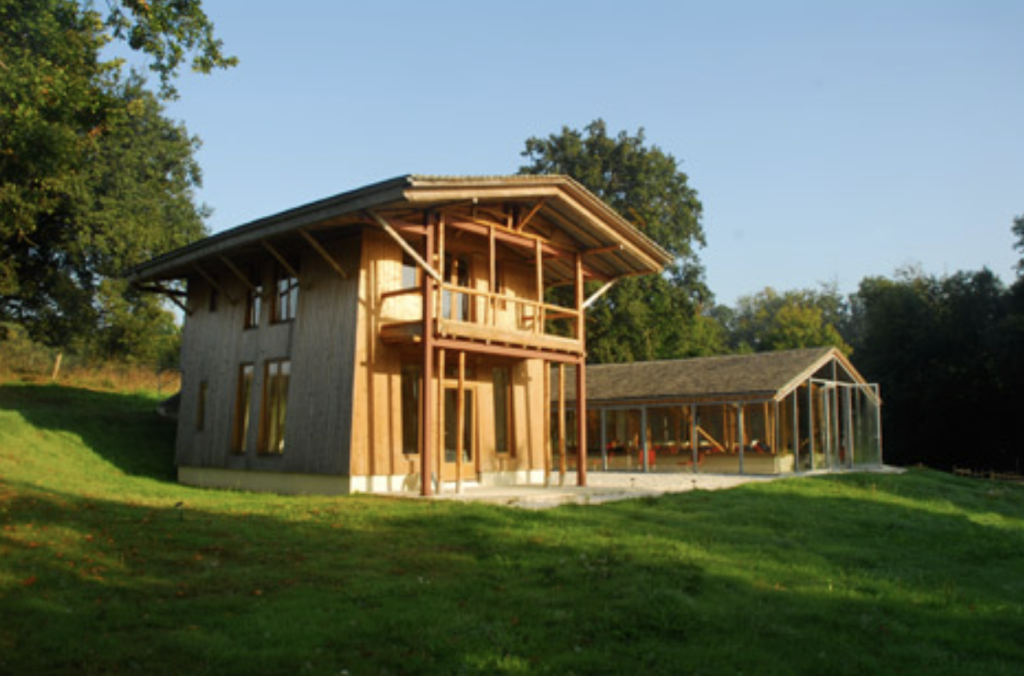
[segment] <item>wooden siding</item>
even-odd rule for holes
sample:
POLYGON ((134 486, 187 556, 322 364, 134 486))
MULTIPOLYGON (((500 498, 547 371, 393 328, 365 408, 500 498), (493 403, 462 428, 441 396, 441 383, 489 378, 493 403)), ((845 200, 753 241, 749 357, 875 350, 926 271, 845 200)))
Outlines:
MULTIPOLYGON (((268 256, 257 265, 265 290, 258 328, 244 329, 247 290, 243 282, 226 270, 214 276, 223 289, 238 302, 232 303, 222 293, 215 312, 209 310, 210 284, 199 275, 189 279, 189 306, 195 310, 184 326, 182 356, 182 401, 178 430, 176 460, 180 466, 347 475, 357 290, 357 280, 343 280, 315 251, 302 249, 298 314, 293 322, 270 324, 274 261, 268 256), (284 454, 276 457, 257 454, 265 362, 277 359, 292 360, 287 405, 284 454), (248 431, 242 454, 231 453, 238 371, 242 363, 253 363, 254 369, 248 431), (208 382, 205 429, 196 431, 199 382, 208 382)), ((359 263, 359 237, 349 237, 326 246, 343 267, 355 270, 359 263)))

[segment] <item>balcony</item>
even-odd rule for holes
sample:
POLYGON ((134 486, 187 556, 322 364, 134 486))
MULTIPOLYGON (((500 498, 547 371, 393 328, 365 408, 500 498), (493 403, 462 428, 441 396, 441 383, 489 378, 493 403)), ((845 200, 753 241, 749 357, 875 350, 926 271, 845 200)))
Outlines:
MULTIPOLYGON (((451 284, 440 284, 435 299, 435 337, 493 345, 580 355, 584 349, 578 336, 580 312, 575 309, 529 299, 494 293, 451 284)), ((382 341, 389 344, 421 343, 423 336, 422 305, 422 289, 417 287, 381 293, 380 334, 382 341)))

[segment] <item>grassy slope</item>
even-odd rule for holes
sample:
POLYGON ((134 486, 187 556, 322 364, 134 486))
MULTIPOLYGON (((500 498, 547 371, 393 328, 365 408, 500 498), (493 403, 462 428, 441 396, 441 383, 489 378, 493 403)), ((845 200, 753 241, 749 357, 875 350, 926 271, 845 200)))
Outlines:
POLYGON ((959 479, 927 471, 790 480, 714 493, 699 492, 599 506, 532 512, 490 506, 363 497, 299 498, 194 490, 172 483, 172 428, 152 415, 153 399, 48 386, 6 385, 0 392, 0 673, 294 674, 523 673, 863 674, 867 673, 1020 674, 1024 651, 1024 488, 959 479))

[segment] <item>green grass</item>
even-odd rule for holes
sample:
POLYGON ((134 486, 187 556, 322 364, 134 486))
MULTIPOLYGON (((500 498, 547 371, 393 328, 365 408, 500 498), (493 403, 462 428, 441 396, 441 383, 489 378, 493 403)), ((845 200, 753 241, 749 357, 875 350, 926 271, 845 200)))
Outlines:
POLYGON ((1024 663, 1024 487, 962 479, 924 470, 897 476, 861 474, 790 480, 587 507, 571 506, 539 512, 493 506, 366 497, 285 497, 188 489, 173 482, 173 427, 151 415, 156 399, 54 386, 0 385, 0 674, 700 674, 1019 674, 1024 663))

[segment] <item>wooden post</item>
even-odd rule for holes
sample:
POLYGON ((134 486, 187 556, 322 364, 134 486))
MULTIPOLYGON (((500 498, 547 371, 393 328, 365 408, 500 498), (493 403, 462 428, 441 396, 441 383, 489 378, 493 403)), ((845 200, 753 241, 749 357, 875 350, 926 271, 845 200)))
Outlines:
POLYGON ((492 295, 487 298, 488 322, 490 326, 496 325, 496 320, 495 316, 497 307, 495 298, 493 294, 497 293, 496 249, 496 241, 494 228, 490 226, 489 231, 489 291, 492 295))
POLYGON ((582 487, 586 486, 587 480, 586 469, 587 451, 586 363, 585 352, 584 295, 584 282, 583 257, 581 253, 576 253, 575 306, 577 313, 576 337, 580 344, 581 354, 576 369, 577 434, 577 485, 582 487))
POLYGON ((538 305, 535 309, 534 327, 534 332, 540 334, 544 333, 542 322, 543 310, 542 305, 544 301, 543 274, 543 258, 541 241, 539 239, 535 241, 536 288, 537 296, 536 300, 538 305))
POLYGON ((561 361, 558 366, 559 395, 558 412, 558 438, 560 458, 559 459, 559 485, 564 486, 566 470, 566 413, 565 390, 565 365, 561 361))
POLYGON ((697 407, 695 404, 690 404, 690 440, 692 459, 692 464, 693 474, 699 471, 698 465, 699 461, 699 441, 698 430, 697 407))
POLYGON ((543 411, 542 430, 544 437, 542 447, 544 479, 544 486, 548 488, 550 484, 551 464, 551 414, 552 410, 551 399, 551 372, 550 363, 546 361, 542 361, 543 375, 543 411))
MULTIPOLYGON (((433 398, 435 393, 434 378, 434 339, 435 333, 434 316, 435 280, 429 275, 422 275, 424 288, 423 299, 423 327, 422 331, 423 353, 423 390, 422 423, 423 435, 421 453, 421 495, 426 496, 432 495, 432 458, 435 440, 434 416, 436 411, 433 398)), ((434 228, 428 223, 425 241, 425 253, 430 257, 434 244, 434 228)), ((438 467, 438 476, 440 485, 440 467, 438 467)), ((443 431, 443 419, 439 423, 443 431)))
POLYGON ((437 490, 440 494, 444 478, 445 435, 446 410, 445 391, 446 353, 445 348, 439 348, 438 353, 438 371, 439 375, 437 381, 438 402, 437 411, 437 450, 436 454, 437 462, 437 490))
POLYGON ((794 456, 794 472, 801 472, 800 453, 800 440, 799 417, 799 388, 793 390, 791 395, 793 399, 792 410, 791 438, 794 456))
POLYGON ((647 406, 642 406, 640 413, 640 435, 639 442, 641 457, 641 466, 644 473, 650 472, 648 449, 649 451, 647 421, 647 406))
POLYGON ((744 462, 744 444, 745 440, 744 429, 744 416, 743 403, 737 405, 736 414, 737 412, 737 423, 736 427, 739 464, 738 467, 740 475, 745 473, 744 462))
POLYGON ((465 422, 465 351, 459 351, 458 364, 458 380, 456 414, 457 418, 456 427, 457 438, 456 443, 456 481, 457 493, 462 493, 462 478, 464 446, 465 422))

